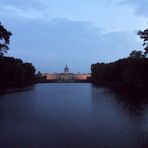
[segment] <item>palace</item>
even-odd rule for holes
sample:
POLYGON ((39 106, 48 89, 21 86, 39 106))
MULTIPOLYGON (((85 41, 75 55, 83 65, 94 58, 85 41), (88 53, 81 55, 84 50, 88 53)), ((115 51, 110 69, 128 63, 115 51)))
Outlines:
POLYGON ((91 77, 91 74, 87 74, 85 73, 81 74, 79 73, 75 74, 70 72, 68 66, 66 65, 64 69, 64 72, 62 73, 54 73, 52 74, 46 73, 41 76, 46 76, 46 79, 49 80, 59 80, 63 81, 78 80, 86 80, 91 77))

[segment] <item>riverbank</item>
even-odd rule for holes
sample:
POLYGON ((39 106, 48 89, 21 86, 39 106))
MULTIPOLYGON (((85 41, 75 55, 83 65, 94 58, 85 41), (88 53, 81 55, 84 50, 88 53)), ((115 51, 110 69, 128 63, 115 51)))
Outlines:
POLYGON ((33 85, 37 83, 26 83, 28 84, 18 85, 15 84, 11 85, 13 84, 9 85, 8 85, 3 86, 5 85, 2 86, 1 84, 0 89, 0 95, 3 94, 5 94, 17 92, 26 91, 30 90, 33 86, 33 85))
POLYGON ((129 57, 122 59, 120 59, 114 62, 108 63, 100 63, 92 64, 91 69, 91 74, 94 85, 95 84, 99 85, 113 89, 119 90, 123 90, 129 92, 135 91, 139 92, 143 91, 143 94, 144 92, 146 96, 148 85, 148 58, 141 57, 137 58, 138 57, 133 57, 129 56, 129 57))
POLYGON ((107 83, 97 82, 93 82, 92 84, 97 87, 99 88, 102 87, 108 88, 112 91, 119 95, 124 101, 124 99, 130 101, 135 102, 144 100, 148 100, 147 85, 147 83, 146 82, 141 85, 133 83, 125 83, 117 82, 107 83))
POLYGON ((92 83, 92 81, 90 80, 38 80, 40 81, 36 81, 36 83, 92 83))

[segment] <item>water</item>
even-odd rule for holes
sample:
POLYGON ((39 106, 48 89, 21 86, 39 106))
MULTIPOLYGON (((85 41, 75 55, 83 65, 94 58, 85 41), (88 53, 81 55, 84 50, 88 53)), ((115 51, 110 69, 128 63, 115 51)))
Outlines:
POLYGON ((60 84, 54 83, 52 84, 37 84, 29 91, 10 94, 0 96, 0 148, 123 148, 140 148, 148 146, 148 108, 147 101, 135 103, 123 99, 118 95, 114 93, 110 90, 105 88, 99 88, 91 84, 62 83, 60 84))

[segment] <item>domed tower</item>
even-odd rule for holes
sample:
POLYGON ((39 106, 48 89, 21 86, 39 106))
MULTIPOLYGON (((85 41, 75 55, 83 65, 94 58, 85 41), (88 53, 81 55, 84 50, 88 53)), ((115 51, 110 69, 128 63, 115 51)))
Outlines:
POLYGON ((67 64, 65 68, 64 67, 64 72, 65 74, 69 73, 69 67, 68 69, 67 64))

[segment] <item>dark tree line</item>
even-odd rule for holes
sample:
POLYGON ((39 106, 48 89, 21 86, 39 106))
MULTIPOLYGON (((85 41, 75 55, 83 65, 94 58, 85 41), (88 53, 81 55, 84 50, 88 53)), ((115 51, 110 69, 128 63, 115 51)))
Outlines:
POLYGON ((34 76, 35 70, 34 66, 30 63, 23 63, 23 61, 19 59, 16 59, 12 57, 0 57, 0 85, 1 89, 11 87, 17 86, 21 86, 25 85, 30 84, 34 81, 34 76))
POLYGON ((20 59, 15 58, 11 57, 5 57, 4 55, 9 49, 10 37, 12 34, 11 32, 6 29, 5 28, 0 22, 0 92, 5 89, 11 87, 15 87, 22 86, 30 84, 34 82, 34 78, 35 68, 31 63, 25 63, 20 59))
POLYGON ((92 64, 91 69, 92 74, 92 78, 93 82, 94 82, 102 84, 118 84, 130 86, 145 87, 147 87, 148 85, 148 59, 146 58, 137 58, 129 57, 127 58, 118 60, 114 62, 105 64, 106 63, 100 63, 92 64))

